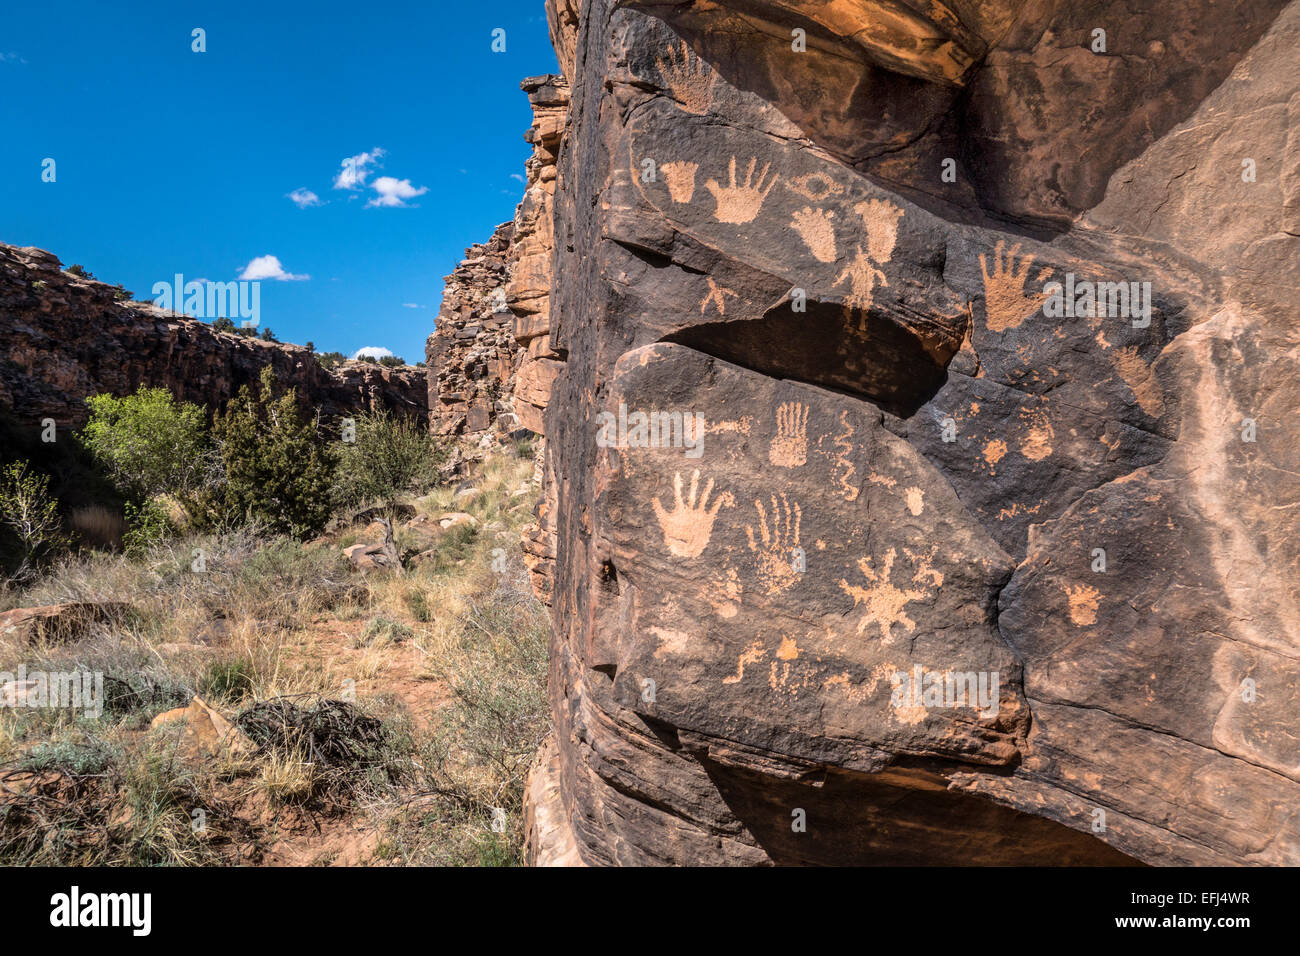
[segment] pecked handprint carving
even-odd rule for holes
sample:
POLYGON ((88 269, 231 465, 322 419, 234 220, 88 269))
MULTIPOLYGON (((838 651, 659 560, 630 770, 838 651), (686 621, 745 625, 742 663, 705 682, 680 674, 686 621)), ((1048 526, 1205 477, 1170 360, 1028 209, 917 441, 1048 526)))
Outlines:
POLYGON ((776 466, 789 468, 801 466, 806 463, 807 443, 807 427, 809 408, 798 402, 787 402, 780 405, 777 412, 778 432, 769 445, 769 461, 776 466))
POLYGON ((699 164, 692 162, 684 161, 664 162, 661 167, 669 193, 674 202, 681 203, 689 203, 693 197, 695 189, 695 179, 699 164))
POLYGON ((697 500, 700 473, 697 468, 692 475, 687 497, 683 499, 681 473, 674 473, 674 504, 671 511, 666 510, 657 496, 653 499, 652 506, 664 537, 664 543, 673 555, 685 558, 697 558, 708 546, 719 509, 734 505, 734 498, 728 491, 720 494, 709 509, 708 500, 715 483, 710 477, 697 500))
POLYGON ((715 179, 708 179, 705 184, 717 203, 715 217, 721 223, 742 224, 750 222, 758 215, 768 194, 779 179, 774 172, 771 179, 766 179, 772 163, 766 163, 755 179, 757 159, 752 157, 748 162, 743 183, 738 185, 736 175, 736 159, 733 154, 729 163, 729 184, 723 188, 715 179))
MULTIPOLYGON (((990 272, 984 253, 979 256, 984 287, 987 328, 992 332, 1000 332, 1015 328, 1040 309, 1050 296, 1044 291, 1030 296, 1025 294, 1024 287, 1034 260, 1034 255, 1024 256, 1017 269, 1016 259, 1021 249, 1021 243, 1014 244, 1004 255, 1005 242, 1000 240, 996 243, 993 268, 990 272)), ((1040 282, 1051 277, 1051 269, 1044 269, 1037 275, 1040 282)))
POLYGON ((688 113, 702 115, 708 111, 712 100, 713 75, 701 59, 693 55, 687 42, 683 40, 679 48, 674 45, 669 46, 666 53, 666 61, 657 59, 656 64, 672 96, 688 113))
POLYGON ((800 572, 795 570, 796 551, 800 546, 802 512, 798 502, 791 503, 783 491, 770 497, 771 511, 770 516, 760 499, 755 500, 754 505, 758 515, 757 539, 754 526, 746 525, 746 533, 749 550, 755 554, 757 578, 769 596, 789 589, 797 580, 800 572))
POLYGON ((833 262, 837 256, 834 229, 831 222, 835 212, 805 206, 802 210, 796 211, 790 225, 796 231, 815 258, 824 263, 833 262))

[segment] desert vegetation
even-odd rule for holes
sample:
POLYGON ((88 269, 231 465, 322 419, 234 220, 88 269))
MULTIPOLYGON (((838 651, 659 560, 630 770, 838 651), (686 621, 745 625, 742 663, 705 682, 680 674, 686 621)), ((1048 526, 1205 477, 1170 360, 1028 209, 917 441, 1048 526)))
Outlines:
POLYGON ((90 399, 90 423, 56 452, 15 441, 0 469, 3 566, 0 613, 0 864, 215 865, 229 864, 510 865, 521 862, 523 777, 545 731, 546 614, 532 594, 518 551, 519 531, 531 518, 533 461, 529 445, 507 443, 484 459, 450 468, 448 450, 421 429, 382 414, 343 422, 321 422, 268 375, 213 416, 158 389, 90 399), (77 706, 63 706, 68 675, 87 683, 77 706))

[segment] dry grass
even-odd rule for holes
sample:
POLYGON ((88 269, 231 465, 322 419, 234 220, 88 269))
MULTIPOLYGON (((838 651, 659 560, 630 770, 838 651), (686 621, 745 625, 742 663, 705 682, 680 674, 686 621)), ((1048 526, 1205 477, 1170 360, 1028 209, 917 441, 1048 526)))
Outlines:
MULTIPOLYGON (((429 558, 404 574, 360 576, 339 556, 340 543, 361 529, 343 529, 329 543, 311 547, 246 531, 169 541, 138 559, 98 552, 68 560, 24 591, 0 594, 3 608, 81 601, 128 601, 134 610, 124 621, 76 644, 30 647, 0 640, 0 669, 103 672, 109 704, 99 719, 52 708, 0 709, 0 772, 28 773, 26 787, 0 793, 0 863, 171 863, 185 865, 258 859, 258 841, 270 838, 249 807, 320 807, 323 794, 382 834, 371 863, 507 864, 520 862, 522 776, 546 728, 545 657, 549 627, 544 608, 532 597, 519 556, 519 529, 532 518, 531 456, 502 453, 466 478, 480 493, 457 496, 455 487, 440 488, 413 503, 421 514, 467 511, 478 523, 440 534, 429 558), (331 701, 356 686, 358 712, 382 726, 382 742, 344 766, 328 767, 298 740, 237 756, 226 751, 201 759, 185 751, 180 724, 149 730, 152 718, 199 695, 230 716, 279 698, 331 701), (205 807, 224 822, 196 833, 190 814, 205 807), (61 836, 41 843, 23 835, 43 820, 61 836)), ((398 529, 399 551, 429 548, 428 536, 398 529)))

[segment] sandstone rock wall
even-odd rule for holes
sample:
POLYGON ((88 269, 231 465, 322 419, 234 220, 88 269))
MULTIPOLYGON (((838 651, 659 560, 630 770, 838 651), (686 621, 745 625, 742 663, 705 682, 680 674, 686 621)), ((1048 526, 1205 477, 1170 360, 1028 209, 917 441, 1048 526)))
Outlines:
POLYGON ((427 388, 424 368, 387 368, 370 363, 348 362, 327 371, 306 348, 217 331, 208 323, 162 311, 147 303, 116 301, 114 286, 65 273, 56 255, 41 250, 0 245, 0 405, 20 424, 34 424, 51 417, 61 426, 80 427, 88 415, 83 399, 96 393, 129 394, 142 385, 167 387, 179 398, 218 410, 243 384, 256 382, 262 368, 271 365, 280 380, 295 388, 306 406, 331 418, 362 410, 386 410, 427 422, 427 388))
POLYGON ((558 165, 547 347, 563 357, 542 416, 556 534, 551 679, 555 740, 536 763, 528 792, 533 859, 601 864, 913 863, 1300 864, 1300 483, 1297 352, 1300 83, 1300 2, 1194 3, 1178 17, 1114 0, 928 3, 738 0, 717 3, 635 2, 551 0, 551 32, 572 91, 558 165), (1081 292, 1062 315, 1052 283, 1125 283, 1133 301, 1091 312, 1081 292), (637 431, 635 414, 655 412, 657 426, 637 431))
POLYGON ((506 305, 506 291, 516 253, 514 246, 515 224, 507 222, 497 227, 489 241, 467 248, 464 260, 446 278, 442 303, 434 332, 426 344, 429 399, 435 433, 457 438, 467 446, 519 428, 519 418, 515 415, 513 390, 518 351, 513 334, 513 318, 506 305))

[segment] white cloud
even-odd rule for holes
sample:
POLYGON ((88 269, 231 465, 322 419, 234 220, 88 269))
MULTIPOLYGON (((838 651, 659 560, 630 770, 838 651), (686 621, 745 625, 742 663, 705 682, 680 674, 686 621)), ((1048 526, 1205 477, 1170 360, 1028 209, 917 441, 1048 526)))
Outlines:
POLYGON ((22 64, 27 64, 28 61, 15 53, 6 53, 0 52, 0 62, 16 62, 22 64))
POLYGON ((510 174, 510 178, 517 180, 521 183, 525 183, 527 181, 523 175, 516 173, 510 174))
POLYGON ((269 279, 283 281, 309 280, 309 275, 296 275, 285 272, 278 258, 273 255, 266 255, 255 258, 249 262, 239 277, 242 280, 258 280, 269 279))
POLYGON ((422 309, 427 307, 421 304, 411 303, 402 303, 402 307, 410 309, 422 309))
POLYGON ((359 359, 363 357, 370 357, 378 359, 395 355, 391 350, 381 347, 368 346, 360 349, 351 357, 354 359, 359 359))
POLYGON ((377 146, 374 150, 347 157, 341 161, 340 170, 334 181, 333 188, 338 189, 356 190, 365 184, 365 180, 371 171, 368 167, 375 164, 385 155, 385 151, 377 146))
POLYGON ((371 185, 378 195, 367 203, 365 207, 402 207, 406 205, 405 200, 417 197, 428 192, 428 187, 414 187, 409 179, 399 180, 393 177, 384 176, 375 180, 371 185))
POLYGON ((299 188, 286 195, 301 209, 309 207, 323 205, 318 195, 309 189, 303 188, 299 188))

